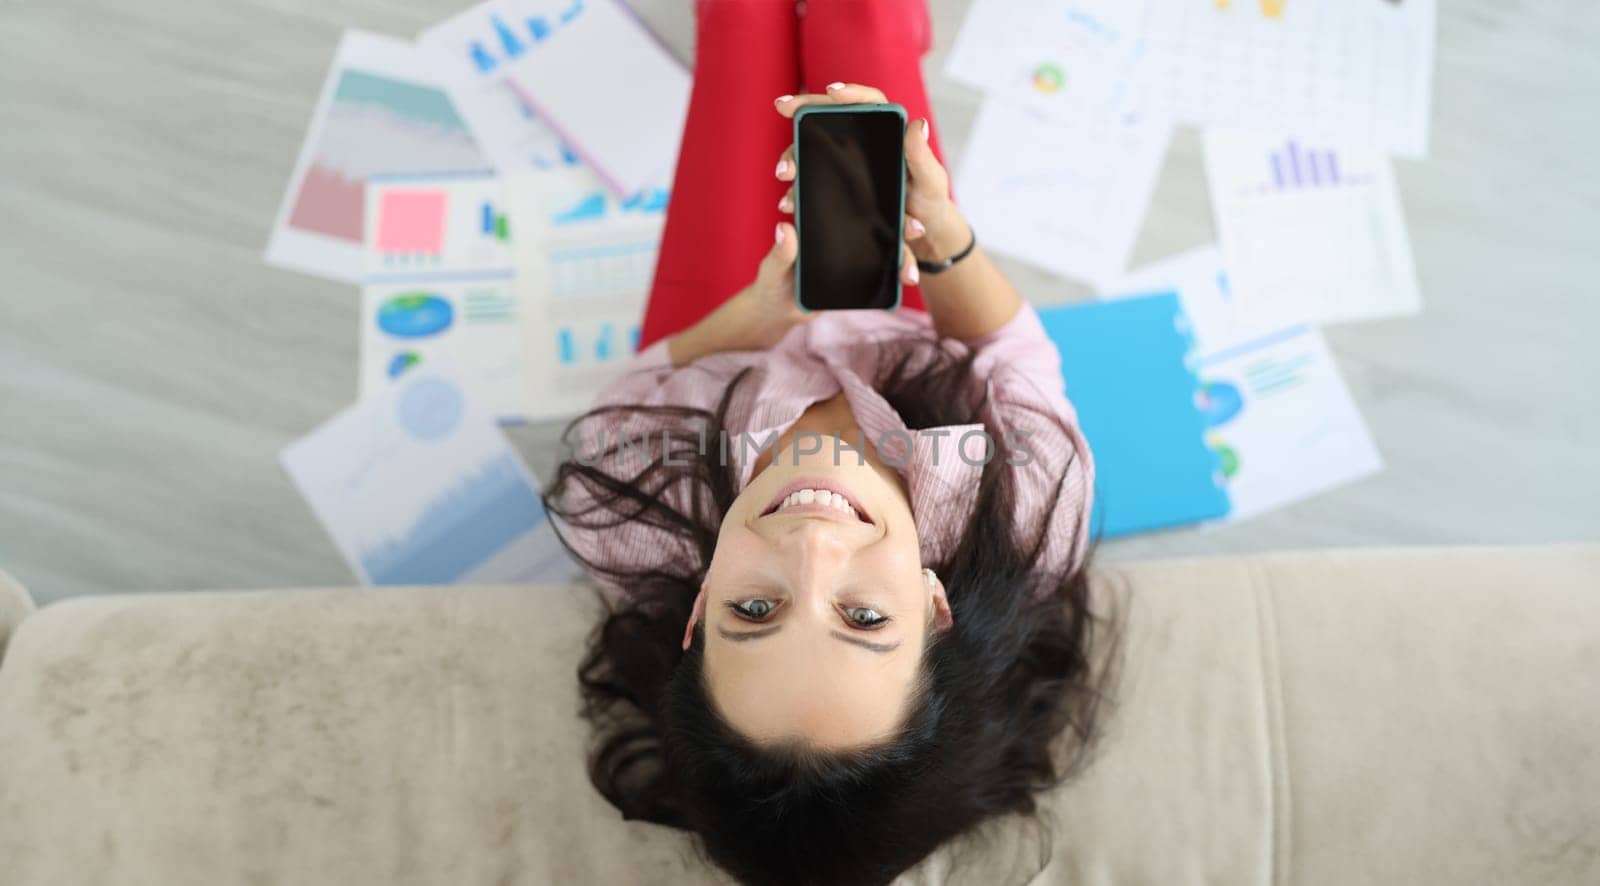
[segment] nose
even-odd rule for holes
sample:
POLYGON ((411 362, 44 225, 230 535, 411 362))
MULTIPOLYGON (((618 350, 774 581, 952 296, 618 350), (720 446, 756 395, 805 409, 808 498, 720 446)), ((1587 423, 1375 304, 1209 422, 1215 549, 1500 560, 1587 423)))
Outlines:
POLYGON ((850 557, 853 546, 836 524, 825 520, 805 519, 784 528, 775 540, 797 602, 807 606, 828 607, 829 591, 837 582, 850 557))

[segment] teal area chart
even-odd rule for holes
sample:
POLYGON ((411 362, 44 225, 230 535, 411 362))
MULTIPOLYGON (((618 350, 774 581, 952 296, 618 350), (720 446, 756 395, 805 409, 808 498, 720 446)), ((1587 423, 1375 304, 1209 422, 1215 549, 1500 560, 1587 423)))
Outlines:
POLYGON ((441 89, 350 68, 340 72, 322 130, 296 194, 288 221, 290 227, 358 244, 364 239, 365 180, 373 175, 480 169, 488 165, 447 95, 441 89))

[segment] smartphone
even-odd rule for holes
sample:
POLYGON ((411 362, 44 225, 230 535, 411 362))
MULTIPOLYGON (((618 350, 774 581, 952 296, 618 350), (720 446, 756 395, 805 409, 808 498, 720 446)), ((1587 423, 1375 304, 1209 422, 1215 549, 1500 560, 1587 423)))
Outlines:
POLYGON ((796 113, 793 120, 797 183, 794 194, 794 218, 800 244, 796 270, 796 300, 803 311, 898 308, 901 298, 900 273, 906 180, 904 149, 906 110, 897 104, 806 106, 796 113))

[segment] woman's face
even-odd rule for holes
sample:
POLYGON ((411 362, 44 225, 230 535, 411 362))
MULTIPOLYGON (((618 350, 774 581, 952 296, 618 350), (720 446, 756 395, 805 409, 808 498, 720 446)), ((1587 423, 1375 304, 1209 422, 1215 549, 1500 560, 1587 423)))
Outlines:
POLYGON ((722 522, 717 545, 688 631, 699 621, 705 632, 704 669, 712 701, 732 727, 758 743, 796 738, 812 746, 837 750, 891 738, 903 720, 930 633, 948 627, 951 618, 943 586, 924 575, 909 501, 899 476, 866 445, 865 464, 851 451, 843 450, 835 463, 833 440, 824 438, 820 453, 804 454, 815 442, 796 447, 794 431, 776 446, 771 464, 755 475, 722 522))

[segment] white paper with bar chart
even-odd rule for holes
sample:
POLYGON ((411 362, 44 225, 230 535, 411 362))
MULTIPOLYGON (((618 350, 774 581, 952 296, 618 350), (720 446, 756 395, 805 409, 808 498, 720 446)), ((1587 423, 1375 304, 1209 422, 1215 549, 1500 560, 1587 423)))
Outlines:
POLYGON ((1268 332, 1296 322, 1330 323, 1416 313, 1423 305, 1406 227, 1389 157, 1371 150, 1333 147, 1324 143, 1236 130, 1208 130, 1204 135, 1204 153, 1219 240, 1228 270, 1236 322, 1245 330, 1268 332))
POLYGON ((666 212, 666 192, 649 192, 618 200, 586 166, 573 166, 513 175, 507 180, 512 215, 522 235, 512 240, 522 317, 523 345, 530 397, 527 412, 531 420, 575 416, 589 407, 597 395, 621 372, 637 348, 645 302, 652 280, 666 212))

